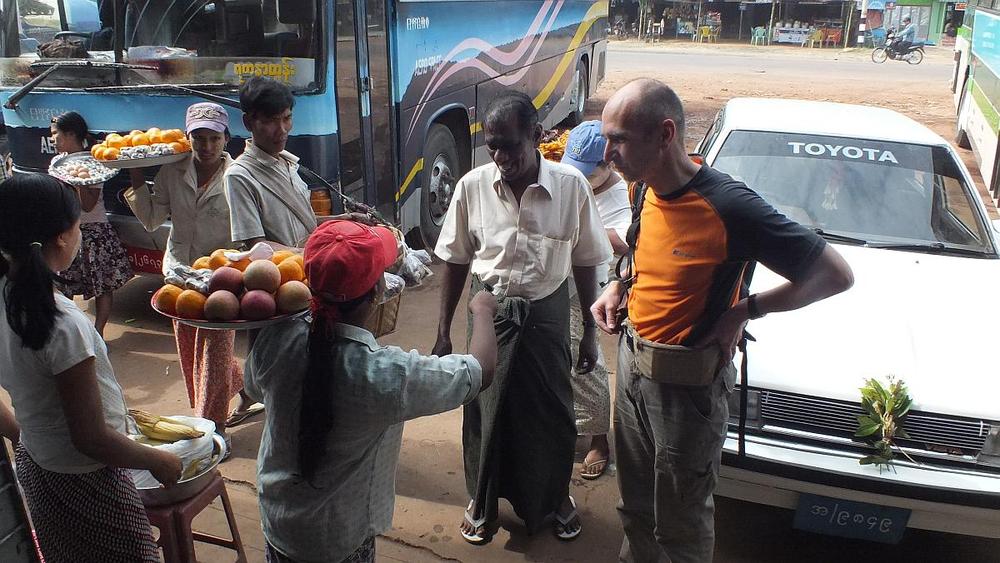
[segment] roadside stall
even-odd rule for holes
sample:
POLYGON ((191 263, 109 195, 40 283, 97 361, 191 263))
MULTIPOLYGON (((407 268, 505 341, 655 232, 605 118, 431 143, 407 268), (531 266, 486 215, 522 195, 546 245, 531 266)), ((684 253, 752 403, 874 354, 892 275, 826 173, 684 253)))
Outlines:
POLYGON ((807 3, 793 2, 781 2, 776 4, 775 21, 771 31, 771 42, 776 43, 797 45, 830 46, 842 46, 844 41, 845 20, 854 8, 854 2, 816 0, 807 3))

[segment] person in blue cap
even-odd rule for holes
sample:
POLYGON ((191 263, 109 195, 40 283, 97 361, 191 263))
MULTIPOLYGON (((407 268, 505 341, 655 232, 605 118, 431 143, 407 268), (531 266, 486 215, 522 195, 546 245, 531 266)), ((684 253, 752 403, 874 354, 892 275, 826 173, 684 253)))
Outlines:
MULTIPOLYGON (((627 251, 626 232, 631 222, 631 213, 627 183, 602 160, 607 140, 601 136, 601 122, 596 120, 582 123, 571 131, 561 163, 573 166, 586 176, 592 188, 601 220, 616 257, 627 251)), ((591 437, 590 448, 583 461, 580 474, 583 479, 595 479, 601 476, 607 468, 610 450, 607 435, 610 430, 611 405, 608 379, 609 375, 603 355, 599 349, 595 368, 585 373, 575 369, 571 379, 574 396, 574 408, 578 435, 591 437)), ((573 365, 577 364, 576 352, 583 334, 584 322, 593 323, 594 319, 582 315, 577 300, 571 299, 571 328, 573 365)), ((600 269, 597 281, 603 286, 608 278, 608 269, 600 269)))

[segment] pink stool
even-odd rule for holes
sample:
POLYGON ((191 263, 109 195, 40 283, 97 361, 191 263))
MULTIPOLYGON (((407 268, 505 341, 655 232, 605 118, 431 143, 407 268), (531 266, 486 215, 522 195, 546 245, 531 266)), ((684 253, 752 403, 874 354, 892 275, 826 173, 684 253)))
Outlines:
POLYGON ((247 559, 237 527, 236 519, 221 475, 217 470, 210 483, 197 495, 174 504, 155 507, 146 507, 146 514, 151 524, 161 530, 157 543, 164 553, 165 563, 196 563, 194 541, 204 542, 236 551, 237 556, 236 563, 246 563, 247 559), (191 530, 193 519, 214 501, 217 497, 221 497, 231 534, 231 540, 191 530))

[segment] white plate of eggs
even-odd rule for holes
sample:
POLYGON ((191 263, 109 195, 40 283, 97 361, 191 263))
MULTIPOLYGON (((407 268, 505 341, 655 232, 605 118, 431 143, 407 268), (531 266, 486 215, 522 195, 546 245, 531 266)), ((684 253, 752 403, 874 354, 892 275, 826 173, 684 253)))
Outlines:
POLYGON ((58 155, 52 159, 49 169, 49 174, 70 185, 81 186, 103 183, 115 176, 120 170, 106 167, 98 161, 88 152, 79 152, 75 153, 66 153, 58 155))

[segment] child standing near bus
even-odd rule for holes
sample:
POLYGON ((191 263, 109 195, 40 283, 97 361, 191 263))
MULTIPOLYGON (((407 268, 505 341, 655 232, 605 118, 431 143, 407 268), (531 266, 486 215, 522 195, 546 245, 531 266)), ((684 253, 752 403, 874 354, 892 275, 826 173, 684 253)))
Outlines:
MULTIPOLYGON (((108 221, 103 199, 103 183, 75 188, 81 203, 82 210, 81 221, 82 242, 80 252, 69 268, 60 273, 62 290, 67 297, 82 295, 85 300, 95 299, 95 326, 102 339, 113 308, 113 293, 133 277, 133 272, 126 253, 114 228, 108 221)), ((52 118, 50 129, 58 153, 72 153, 87 150, 90 135, 84 118, 76 112, 68 112, 52 118)))
MULTIPOLYGON (((75 192, 48 175, 20 174, 0 183, 0 382, 11 397, 20 439, 15 452, 17 478, 22 486, 43 556, 50 562, 81 562, 124 563, 160 561, 141 500, 126 468, 145 469, 167 487, 177 482, 181 473, 181 461, 175 455, 134 442, 125 436, 127 411, 122 389, 116 380, 101 336, 74 302, 55 291, 56 272, 68 269, 81 245, 80 202, 75 192)), ((4 431, 8 436, 17 430, 7 420, 4 431)))

